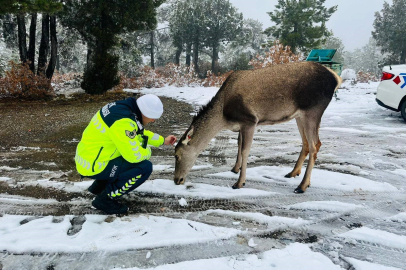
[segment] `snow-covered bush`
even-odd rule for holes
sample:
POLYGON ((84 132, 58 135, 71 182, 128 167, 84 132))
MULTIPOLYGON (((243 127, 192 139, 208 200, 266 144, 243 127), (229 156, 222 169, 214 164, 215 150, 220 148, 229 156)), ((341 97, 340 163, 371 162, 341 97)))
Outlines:
POLYGON ((357 76, 355 70, 351 69, 344 69, 341 74, 341 78, 344 80, 356 80, 357 76))
POLYGON ((172 85, 179 87, 186 86, 200 86, 201 81, 195 71, 194 65, 192 63, 190 66, 182 65, 177 65, 172 63, 163 67, 157 68, 157 72, 163 76, 167 80, 167 84, 172 85))
POLYGON ((50 80, 43 76, 38 76, 33 73, 30 69, 28 64, 19 64, 12 62, 10 63, 11 69, 5 72, 5 77, 0 79, 0 97, 11 97, 33 99, 46 99, 54 95, 54 91, 51 85, 50 80))
POLYGON ((56 92, 63 91, 63 90, 79 88, 83 79, 83 74, 81 73, 73 73, 73 72, 62 74, 60 73, 56 70, 52 78, 52 85, 55 91, 56 92))
POLYGON ((378 79, 373 73, 368 72, 364 72, 360 71, 359 73, 358 71, 356 78, 357 78, 356 81, 362 83, 376 82, 379 81, 379 77, 378 79))
POLYGON ((291 51, 289 46, 285 46, 281 44, 279 40, 276 40, 273 45, 265 55, 258 55, 248 63, 255 69, 258 69, 270 66, 275 65, 293 62, 298 62, 302 61, 303 57, 302 55, 296 55, 291 51))
POLYGON ((166 85, 173 85, 179 87, 186 87, 203 86, 207 87, 214 86, 221 86, 225 80, 232 71, 218 76, 213 75, 210 70, 207 74, 207 78, 203 80, 198 77, 194 70, 194 65, 189 66, 177 65, 172 63, 165 66, 154 69, 148 66, 144 66, 140 73, 142 74, 135 78, 128 78, 122 74, 121 77, 121 88, 137 89, 142 88, 158 88, 163 87, 166 85))
POLYGON ((158 88, 163 87, 166 83, 166 81, 162 75, 158 74, 155 70, 148 66, 144 66, 140 72, 139 76, 135 78, 129 78, 124 75, 126 74, 121 75, 120 85, 124 88, 136 89, 141 88, 158 88))
POLYGON ((233 73, 233 71, 230 71, 221 75, 217 76, 215 75, 210 71, 208 71, 207 76, 208 77, 204 79, 202 83, 202 86, 207 87, 220 87, 231 73, 233 73))

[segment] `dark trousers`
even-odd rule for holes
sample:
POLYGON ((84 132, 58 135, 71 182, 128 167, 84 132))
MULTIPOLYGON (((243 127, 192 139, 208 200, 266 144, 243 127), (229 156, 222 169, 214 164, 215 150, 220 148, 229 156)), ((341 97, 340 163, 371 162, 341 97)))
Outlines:
POLYGON ((103 180, 108 181, 106 188, 108 195, 112 198, 118 198, 125 194, 126 194, 137 188, 147 180, 153 171, 153 167, 152 163, 148 160, 143 161, 139 163, 131 163, 127 161, 122 157, 118 157, 110 161, 104 170, 100 173, 94 176, 88 177, 97 180, 103 180))

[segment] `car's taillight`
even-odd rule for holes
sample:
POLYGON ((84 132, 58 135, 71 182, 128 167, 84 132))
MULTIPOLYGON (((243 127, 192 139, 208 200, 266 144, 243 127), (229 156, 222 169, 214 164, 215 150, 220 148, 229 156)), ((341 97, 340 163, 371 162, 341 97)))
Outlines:
POLYGON ((381 81, 392 79, 394 76, 395 75, 387 72, 383 72, 382 74, 381 81))

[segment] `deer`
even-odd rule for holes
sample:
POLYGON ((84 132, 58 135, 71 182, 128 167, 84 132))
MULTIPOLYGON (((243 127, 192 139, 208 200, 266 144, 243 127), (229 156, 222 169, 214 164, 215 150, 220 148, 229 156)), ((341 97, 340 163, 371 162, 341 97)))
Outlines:
POLYGON ((319 130, 322 116, 329 104, 335 92, 342 82, 341 77, 332 70, 320 64, 312 62, 296 62, 259 69, 233 72, 225 81, 219 90, 207 105, 202 107, 193 119, 191 124, 179 141, 175 148, 175 166, 174 181, 176 185, 184 184, 187 176, 201 151, 205 149, 214 136, 222 130, 227 129, 238 133, 238 152, 236 162, 231 171, 239 175, 238 181, 231 188, 239 189, 245 186, 246 178, 247 162, 255 131, 257 126, 278 124, 295 119, 302 141, 302 148, 293 170, 284 177, 289 178, 299 176, 305 159, 309 155, 307 167, 302 180, 294 191, 296 193, 304 193, 310 185, 311 172, 314 166, 321 143, 319 137, 319 130))

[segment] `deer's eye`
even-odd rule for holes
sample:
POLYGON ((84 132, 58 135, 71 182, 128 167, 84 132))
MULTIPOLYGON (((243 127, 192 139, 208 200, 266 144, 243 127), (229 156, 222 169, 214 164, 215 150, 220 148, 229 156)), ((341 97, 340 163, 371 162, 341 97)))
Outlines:
POLYGON ((178 161, 179 160, 179 156, 177 155, 175 155, 175 159, 178 161))

